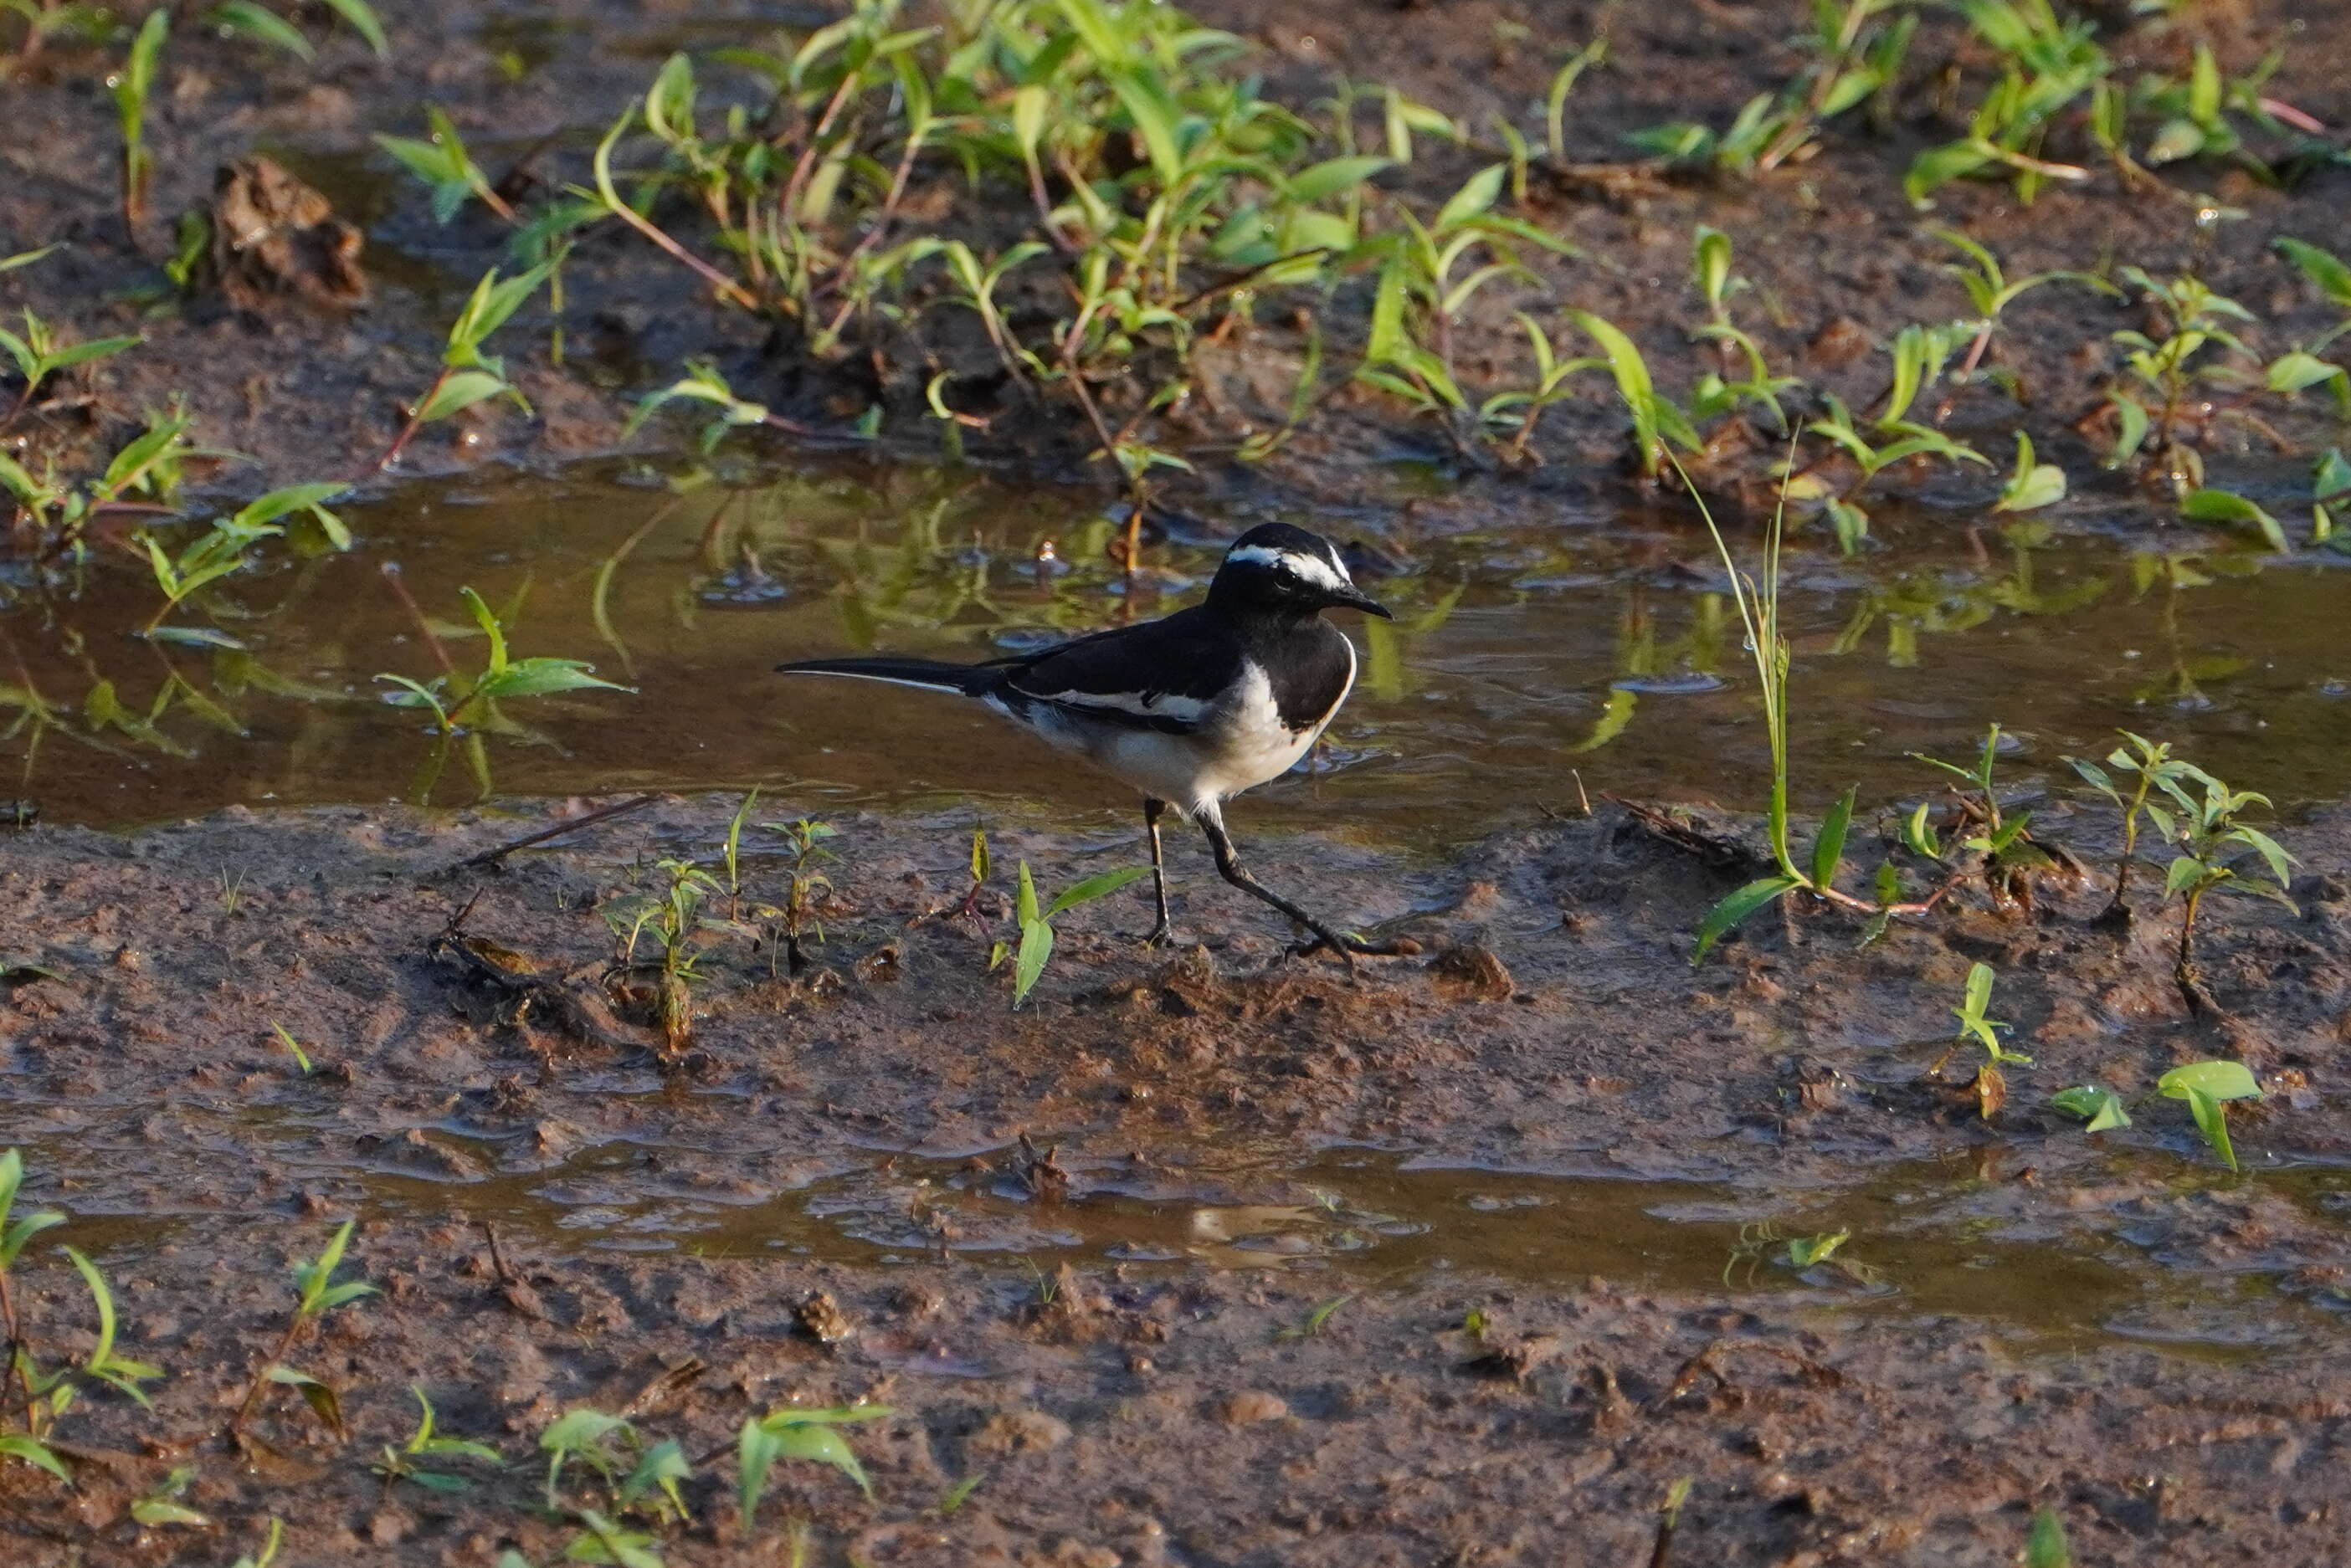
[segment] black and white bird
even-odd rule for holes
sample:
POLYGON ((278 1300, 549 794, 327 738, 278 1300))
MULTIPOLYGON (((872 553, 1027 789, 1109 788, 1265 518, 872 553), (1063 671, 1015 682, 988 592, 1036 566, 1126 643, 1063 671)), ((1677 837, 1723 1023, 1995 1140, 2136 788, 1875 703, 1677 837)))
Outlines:
POLYGON ((1106 630, 1029 654, 973 665, 892 657, 826 659, 782 664, 779 672, 870 679, 975 698, 1064 753, 1080 755, 1140 792, 1151 847, 1157 922, 1145 940, 1156 943, 1172 935, 1160 832, 1161 817, 1171 807, 1200 825, 1224 879, 1279 910, 1317 938, 1300 951, 1329 948, 1342 955, 1389 950, 1349 938, 1257 882, 1240 864, 1222 817, 1225 800, 1288 772, 1321 735, 1353 688, 1358 661, 1352 641, 1319 612, 1343 607, 1391 619, 1390 612, 1355 587, 1338 552, 1322 536, 1290 525, 1269 523, 1245 533, 1229 547, 1202 603, 1154 621, 1106 630))

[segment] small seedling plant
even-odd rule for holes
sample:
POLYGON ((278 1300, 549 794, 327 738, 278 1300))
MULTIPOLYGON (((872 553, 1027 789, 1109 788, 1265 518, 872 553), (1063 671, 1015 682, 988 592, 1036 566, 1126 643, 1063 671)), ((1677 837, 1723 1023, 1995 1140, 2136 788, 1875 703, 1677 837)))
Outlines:
POLYGON ((656 866, 668 880, 660 894, 639 895, 601 911, 608 925, 623 944, 618 968, 623 976, 642 967, 636 956, 640 940, 649 940, 657 950, 655 1012, 662 1027, 665 1050, 673 1055, 684 1048, 690 1039, 693 1012, 692 985, 698 977, 699 946, 705 933, 726 934, 734 924, 702 915, 705 901, 725 894, 717 879, 688 859, 662 858, 656 866))
POLYGON ((346 1220, 315 1259, 298 1260, 291 1266, 297 1302, 281 1338, 253 1379, 226 1428, 233 1437, 241 1435, 267 1386, 293 1386, 320 1422, 340 1437, 345 1430, 339 1396, 329 1385, 287 1364, 287 1358, 301 1337, 331 1312, 376 1293, 376 1286, 359 1281, 336 1282, 333 1277, 341 1265, 357 1221, 346 1220))
POLYGON ((1771 780, 1767 812, 1767 834, 1777 870, 1739 888, 1720 899, 1699 922, 1690 962, 1698 965, 1720 939, 1750 916, 1799 890, 1832 905, 1870 916, 1864 940, 1875 940, 1896 914, 1924 914, 1949 891, 1949 882, 1922 902, 1898 902, 1898 875, 1890 860, 1880 865, 1874 903, 1847 895, 1834 885, 1843 859, 1857 793, 1850 787, 1825 813, 1807 864, 1800 865, 1793 851, 1790 823, 1788 687, 1791 650, 1780 628, 1780 564, 1786 497, 1785 487, 1766 534, 1762 576, 1760 583, 1739 566, 1710 510, 1677 459, 1673 464, 1698 508, 1729 579, 1735 605, 1756 670, 1771 759, 1771 780))
POLYGON ((817 867, 839 858, 826 845, 840 835, 837 828, 818 819, 805 817, 788 822, 762 823, 761 827, 782 835, 789 858, 785 902, 775 917, 789 973, 798 973, 808 962, 804 945, 811 939, 820 944, 824 940, 824 929, 816 912, 834 897, 835 888, 830 877, 817 867))
POLYGON ((2304 349, 2294 350, 2265 365, 2232 327, 2258 321, 2252 312, 2189 275, 2160 280, 2137 267, 2124 266, 2119 274, 2163 320, 2164 337, 2127 329, 2112 335, 2122 350, 2126 376, 2108 388, 2106 408, 2115 434, 2106 460, 2110 466, 2147 467, 2150 458, 2187 518, 2254 531, 2276 551, 2288 548, 2282 526, 2268 512, 2243 495, 2207 486, 2199 443, 2214 424, 2228 420, 2286 443, 2245 406, 2262 391, 2289 394, 2322 384, 2332 386, 2339 402, 2351 398, 2351 374, 2304 349))
POLYGON ((2066 759, 2081 777, 2114 803, 2123 815, 2123 843, 2116 865, 2115 892, 2102 919, 2126 914, 2128 884, 2135 866, 2140 826, 2154 791, 2161 789, 2176 800, 2186 799, 2186 786, 2202 777, 2200 768, 2172 757, 2169 742, 2156 742, 2128 731, 2118 731, 2126 743, 2109 753, 2102 764, 2083 759, 2066 759), (2123 784, 2129 781, 2127 796, 2123 784))
POLYGON ((1982 1045, 1987 1059, 1980 1064, 1972 1084, 1980 1119, 1987 1119, 2004 1106, 2008 1095, 2004 1067, 2032 1065, 2032 1057, 2007 1049, 2000 1034, 2013 1025, 1987 1016, 1996 976, 1989 964, 1972 963, 1960 1005, 1951 1009, 1960 1026, 1952 1044, 1929 1070, 1932 1076, 1938 1076, 1953 1053, 1971 1042, 1982 1045))
POLYGON ((832 1466, 852 1480, 869 1500, 874 1495, 871 1480, 839 1428, 843 1427, 893 1417, 895 1409, 885 1405, 861 1404, 844 1407, 818 1408, 785 1407, 744 1422, 737 1441, 737 1498, 739 1531, 748 1539, 770 1474, 779 1459, 797 1459, 832 1466))
MULTIPOLYGON (((601 1510, 566 1505, 561 1486, 566 1471, 591 1476, 610 1513, 622 1517, 638 1516, 664 1526, 690 1518, 680 1487, 692 1477, 692 1465, 676 1439, 649 1442, 632 1422, 622 1417, 590 1407, 579 1407, 568 1412, 549 1426, 540 1438, 539 1450, 549 1457, 545 1500, 549 1515, 571 1514, 593 1536, 607 1544, 622 1538, 635 1549, 643 1549, 648 1539, 619 1529, 601 1510)), ((623 1562, 623 1557, 581 1556, 575 1548, 569 1560, 623 1562)))
POLYGON ((262 541, 285 535, 282 520, 296 514, 306 515, 333 549, 349 550, 353 540, 345 524, 325 505, 349 488, 339 483, 315 483, 287 487, 267 493, 213 525, 173 556, 151 531, 138 536, 164 601, 144 629, 153 640, 206 647, 235 646, 234 640, 211 628, 165 627, 162 621, 198 590, 244 567, 250 550, 262 541))
POLYGON ((1998 723, 1991 724, 1971 768, 1915 753, 1907 754, 1962 782, 1966 789, 1953 789, 1961 818, 1949 836, 1938 836, 1928 820, 1932 802, 1921 801, 1905 826, 1905 846, 1928 860, 1949 861, 1954 850, 1966 850, 1979 857, 1985 888, 1994 900, 2023 901, 2029 897, 2031 874, 2053 868, 2055 861, 2030 837, 2031 812, 2006 813, 2001 805, 1994 776, 2003 732, 1998 723))
MULTIPOLYGON (((2090 273, 2053 270, 2010 280, 1995 254, 1969 236, 1953 229, 1937 228, 1930 233, 1965 255, 1968 265, 1951 265, 1946 269, 1959 281, 1976 314, 1975 330, 1967 351, 1950 380, 1957 386, 1968 386, 1982 366, 1995 333, 1999 331, 2006 308, 2025 294, 2051 283, 2064 282, 2088 287, 2113 296, 2120 293, 2111 283, 2090 273)), ((2021 389, 2010 380, 2002 382, 2012 397, 2021 389)))
POLYGON ((470 723, 496 721, 495 704, 502 701, 545 696, 577 690, 631 690, 594 677, 592 665, 581 660, 548 657, 511 658, 504 624, 474 588, 460 589, 472 617, 486 640, 487 655, 484 670, 473 677, 444 676, 424 684, 396 675, 380 675, 375 679, 401 689, 385 698, 392 706, 427 709, 443 735, 455 735, 470 723))
MULTIPOLYGON (((2229 1102, 2262 1097, 2262 1092, 2250 1070, 2236 1061, 2209 1060, 2187 1064, 2166 1072, 2158 1081, 2157 1089, 2162 1096, 2186 1102, 2200 1136, 2233 1174, 2241 1170, 2228 1129, 2226 1106, 2229 1102)), ((2086 1132, 2095 1134, 2131 1127, 2134 1123, 2121 1096, 2110 1088, 2081 1085, 2051 1096, 2052 1107, 2085 1122, 2086 1132)))
POLYGON ((425 1468, 426 1463, 467 1459, 503 1469, 506 1459, 494 1446, 475 1440, 441 1435, 436 1431, 436 1412, 421 1386, 413 1383, 409 1388, 419 1407, 418 1423, 409 1438, 399 1445, 384 1445, 379 1459, 370 1468, 383 1480, 387 1490, 396 1483, 405 1482, 431 1491, 454 1492, 467 1490, 473 1483, 464 1476, 425 1468))
POLYGON ((436 378, 409 411, 407 421, 374 467, 378 471, 391 468, 423 426, 447 419, 491 398, 505 397, 528 414, 529 403, 509 379, 503 360, 483 353, 483 344, 530 298, 556 270, 557 263, 551 259, 503 280, 495 268, 484 275, 451 327, 436 378))
POLYGON ((2241 1169, 2229 1133, 2226 1108, 2229 1101, 2263 1097, 2262 1089, 2249 1070, 2241 1063, 2214 1060, 2190 1064, 2169 1070, 2158 1080, 2158 1088, 2164 1096, 2186 1101, 2200 1135, 2233 1175, 2241 1169))
POLYGON ((135 347, 144 339, 135 336, 116 336, 76 343, 62 341, 48 323, 27 308, 23 313, 24 332, 22 336, 0 327, 0 350, 6 354, 22 383, 13 403, 0 418, 0 431, 5 431, 30 403, 40 387, 50 377, 73 367, 96 361, 135 347))
POLYGON ((2190 774, 2199 792, 2193 794, 2180 783, 2160 777, 2157 783, 2171 799, 2166 806, 2149 802, 2142 808, 2176 851, 2166 874, 2165 895, 2181 904, 2181 925, 2175 961, 2175 979, 2184 997, 2198 1010, 2213 1010, 2195 964, 2194 943, 2198 918, 2206 895, 2220 891, 2266 898, 2299 913, 2286 888, 2294 858, 2267 834, 2236 820, 2240 813, 2254 805, 2271 806, 2267 795, 2234 789, 2199 768, 2190 774))
POLYGON ((1672 161, 1707 166, 1726 173, 1760 174, 1813 154, 1825 123, 1866 104, 1880 119, 1889 111, 1883 97, 1897 80, 1918 18, 1902 0, 1820 0, 1812 6, 1812 33, 1803 40, 1813 58, 1780 90, 1757 95, 1743 105, 1729 126, 1719 131, 1696 122, 1675 121, 1634 132, 1626 139, 1636 148, 1672 161))
POLYGON ((495 188, 488 176, 471 157, 459 132, 445 112, 436 106, 427 105, 424 110, 429 137, 421 139, 379 134, 374 139, 379 146, 428 186, 435 223, 447 224, 469 199, 476 199, 509 223, 518 221, 517 213, 495 188))
POLYGON ((54 466, 46 465, 39 474, 5 452, 0 452, 0 489, 16 501, 17 527, 33 540, 36 555, 81 559, 87 556, 86 531, 96 521, 115 514, 157 514, 175 512, 183 461, 201 452, 186 439, 192 421, 183 410, 152 415, 146 430, 121 447, 99 478, 77 482, 59 478, 54 466))
POLYGON ((1729 306, 1729 297, 1748 286, 1745 279, 1732 275, 1733 246, 1729 237, 1720 230, 1701 224, 1696 231, 1693 244, 1693 279, 1706 303, 1709 319, 1692 334, 1698 340, 1715 343, 1720 357, 1720 368, 1704 374, 1691 393, 1692 418, 1706 418, 1752 404, 1770 412, 1773 430, 1784 437, 1791 428, 1781 398, 1802 385, 1797 378, 1771 375, 1760 344, 1732 320, 1729 306))
POLYGON ((123 63, 111 80, 121 139, 120 202, 123 223, 135 245, 145 217, 154 160, 144 137, 147 112, 157 67, 168 35, 172 8, 162 5, 149 14, 134 36, 123 63))
POLYGON ((1015 960, 1013 1006, 1018 1010, 1041 977, 1053 951, 1057 936, 1052 921, 1066 910, 1108 895, 1150 874, 1148 867, 1132 867, 1107 871, 1080 881, 1041 908, 1031 872, 1025 861, 1019 862, 1016 898, 1016 916, 1020 934, 1015 960))
POLYGON ((1817 504, 1846 555, 1855 554, 1869 533, 1870 517, 1857 498, 1879 475, 1898 463, 1921 458, 1989 466, 1990 459, 1930 425, 1907 417, 1916 400, 1938 382, 1949 359, 1970 331, 1970 323, 1956 323, 1932 327, 1914 325, 1904 327, 1892 344, 1892 380, 1876 415, 1862 421, 1834 394, 1820 395, 1825 412, 1806 422, 1805 432, 1829 443, 1824 456, 1789 476, 1785 493, 1799 501, 1817 504), (1851 465, 1852 477, 1839 485, 1823 471, 1839 459, 1851 465))
POLYGON ((48 1397, 57 1386, 38 1374, 26 1344, 10 1276, 26 1247, 39 1233, 64 1223, 66 1216, 55 1210, 35 1210, 20 1215, 15 1211, 24 1175, 20 1153, 12 1147, 0 1154, 0 1332, 5 1332, 5 1357, 0 1374, 7 1382, 0 1395, 0 1459, 11 1459, 40 1468, 64 1481, 71 1479, 63 1460, 42 1440, 58 1407, 48 1397), (10 1405, 20 1407, 23 1428, 12 1430, 7 1413, 10 1405))
POLYGON ((2087 1132, 2095 1134, 2130 1127, 2133 1123, 2121 1096, 2112 1089, 2095 1085, 2079 1085, 2053 1094, 2050 1103, 2055 1109, 2084 1121, 2087 1132))

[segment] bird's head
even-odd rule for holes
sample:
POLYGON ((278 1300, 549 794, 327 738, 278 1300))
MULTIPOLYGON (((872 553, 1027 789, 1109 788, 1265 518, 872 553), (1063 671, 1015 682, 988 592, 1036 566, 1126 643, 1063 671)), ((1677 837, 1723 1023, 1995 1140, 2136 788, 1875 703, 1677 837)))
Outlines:
POLYGON ((1339 553, 1329 541, 1309 531, 1283 524, 1267 524, 1249 530, 1230 545, 1211 586, 1210 598, 1233 607, 1303 617, 1329 607, 1351 607, 1392 620, 1391 612, 1354 587, 1339 553))

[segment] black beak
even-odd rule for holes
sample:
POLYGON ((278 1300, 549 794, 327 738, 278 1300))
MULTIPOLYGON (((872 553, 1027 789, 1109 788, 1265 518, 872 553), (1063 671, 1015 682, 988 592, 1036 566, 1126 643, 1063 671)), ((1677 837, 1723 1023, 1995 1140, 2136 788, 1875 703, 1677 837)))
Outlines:
POLYGON ((1352 585, 1343 585, 1331 590, 1329 603, 1334 607, 1353 608, 1381 618, 1391 620, 1395 618, 1392 612, 1352 585))

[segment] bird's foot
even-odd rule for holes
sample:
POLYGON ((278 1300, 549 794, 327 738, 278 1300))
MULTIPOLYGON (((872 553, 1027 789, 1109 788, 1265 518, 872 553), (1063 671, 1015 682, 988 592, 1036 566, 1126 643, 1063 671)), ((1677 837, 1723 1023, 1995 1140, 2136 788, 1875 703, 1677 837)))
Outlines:
POLYGON ((1137 936, 1128 933, 1120 933, 1123 939, 1134 940, 1145 948, 1158 948, 1183 945, 1170 920, 1162 919, 1149 931, 1137 936))
POLYGON ((1316 925, 1312 940, 1292 944, 1286 951, 1289 957, 1304 958, 1327 950, 1338 954, 1352 974, 1355 968, 1353 961, 1356 957, 1405 957, 1417 955, 1423 950, 1420 942, 1409 937, 1400 937, 1375 942, 1347 933, 1340 933, 1316 925))

